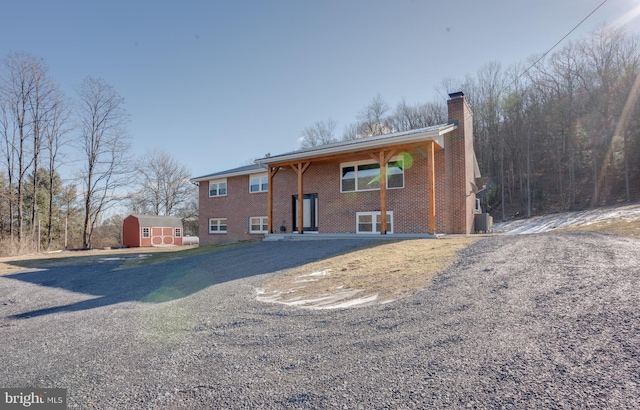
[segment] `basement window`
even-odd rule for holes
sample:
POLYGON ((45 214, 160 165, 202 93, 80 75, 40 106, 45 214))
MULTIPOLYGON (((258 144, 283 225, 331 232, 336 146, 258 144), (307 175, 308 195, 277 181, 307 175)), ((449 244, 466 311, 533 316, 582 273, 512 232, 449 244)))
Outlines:
MULTIPOLYGON (((380 233, 380 211, 376 212, 356 212, 356 233, 371 234, 380 233)), ((392 235, 393 231, 393 211, 389 211, 385 214, 387 215, 386 228, 386 232, 392 235)))
POLYGON ((227 218, 210 218, 209 221, 209 233, 214 234, 223 234, 227 233, 227 218))
POLYGON ((259 217, 253 217, 249 218, 250 233, 256 233, 263 234, 268 232, 268 217, 264 216, 259 217))

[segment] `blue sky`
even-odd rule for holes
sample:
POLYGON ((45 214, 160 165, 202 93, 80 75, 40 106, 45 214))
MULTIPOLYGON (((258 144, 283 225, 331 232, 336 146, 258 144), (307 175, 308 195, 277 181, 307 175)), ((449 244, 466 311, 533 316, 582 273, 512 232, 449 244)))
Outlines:
MULTIPOLYGON (((299 148, 298 138, 305 127, 330 117, 338 122, 338 135, 378 92, 393 106, 403 97, 410 103, 447 99, 435 89, 446 78, 461 80, 493 60, 506 67, 548 50, 603 0, 540 0, 536 1, 484 0, 424 1, 417 0, 267 1, 170 1, 100 0, 64 1, 6 0, 0 15, 0 58, 12 51, 24 51, 46 60, 52 76, 70 97, 79 83, 87 76, 102 78, 126 99, 126 108, 132 119, 129 127, 135 155, 141 156, 152 147, 168 152, 198 176, 243 165, 267 153, 278 154, 299 148)), ((640 32, 640 7, 637 0, 609 0, 565 41, 575 40, 604 25, 624 22, 629 32, 640 32)))

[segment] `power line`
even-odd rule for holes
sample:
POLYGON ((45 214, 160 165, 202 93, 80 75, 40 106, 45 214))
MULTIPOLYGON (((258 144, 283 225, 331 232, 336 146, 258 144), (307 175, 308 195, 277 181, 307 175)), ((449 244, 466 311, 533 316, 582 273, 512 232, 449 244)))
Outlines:
POLYGON ((545 57, 556 47, 566 39, 570 35, 590 17, 609 0, 604 0, 584 18, 565 35, 532 64, 507 86, 501 91, 503 91, 511 87, 515 83, 530 70, 536 65, 545 57))

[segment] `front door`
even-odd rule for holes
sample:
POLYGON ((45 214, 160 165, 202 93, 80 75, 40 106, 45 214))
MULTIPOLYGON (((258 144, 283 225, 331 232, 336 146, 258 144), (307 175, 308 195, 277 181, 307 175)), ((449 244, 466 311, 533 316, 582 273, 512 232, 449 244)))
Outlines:
MULTIPOLYGON (((318 231, 318 194, 303 194, 303 231, 318 231)), ((292 212, 294 229, 293 230, 295 233, 298 229, 298 195, 294 195, 292 202, 292 212)))

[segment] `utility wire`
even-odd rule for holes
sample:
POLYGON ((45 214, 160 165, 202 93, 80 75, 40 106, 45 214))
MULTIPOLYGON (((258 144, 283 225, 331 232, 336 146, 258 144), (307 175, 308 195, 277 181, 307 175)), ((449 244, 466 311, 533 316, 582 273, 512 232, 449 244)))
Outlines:
POLYGON ((570 35, 590 17, 609 0, 604 0, 574 27, 564 36, 550 48, 540 57, 524 71, 515 79, 507 86, 501 91, 503 91, 511 87, 515 83, 530 70, 536 65, 545 57, 556 47, 570 35))

